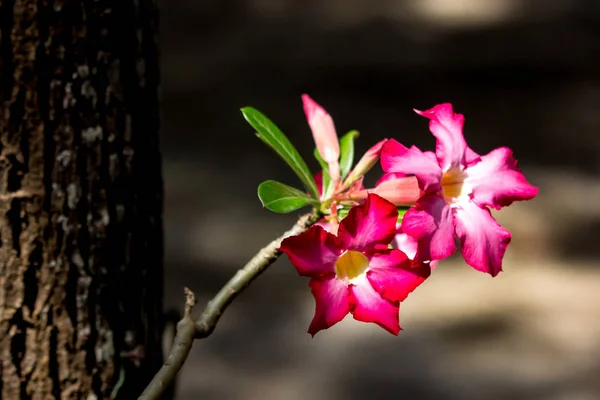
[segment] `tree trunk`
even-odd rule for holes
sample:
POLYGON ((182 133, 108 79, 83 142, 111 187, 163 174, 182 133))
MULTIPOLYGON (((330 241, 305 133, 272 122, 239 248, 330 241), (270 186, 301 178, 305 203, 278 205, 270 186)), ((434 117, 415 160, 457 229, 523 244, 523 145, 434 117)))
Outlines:
POLYGON ((130 399, 139 394, 161 363, 162 285, 162 189, 160 155, 158 149, 158 99, 157 10, 155 0, 0 0, 0 391, 2 399, 130 399))

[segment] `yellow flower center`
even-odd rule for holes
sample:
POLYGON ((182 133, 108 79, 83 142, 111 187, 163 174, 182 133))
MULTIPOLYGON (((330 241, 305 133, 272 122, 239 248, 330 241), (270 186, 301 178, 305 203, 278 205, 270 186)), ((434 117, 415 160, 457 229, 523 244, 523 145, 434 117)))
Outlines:
POLYGON ((343 280, 346 279, 351 280, 361 275, 368 268, 369 262, 368 258, 360 252, 356 251, 347 251, 339 257, 335 264, 335 271, 338 278, 343 280))
POLYGON ((446 202, 451 203, 453 199, 459 198, 462 195, 465 176, 463 172, 456 168, 452 168, 446 172, 442 175, 441 184, 446 202))

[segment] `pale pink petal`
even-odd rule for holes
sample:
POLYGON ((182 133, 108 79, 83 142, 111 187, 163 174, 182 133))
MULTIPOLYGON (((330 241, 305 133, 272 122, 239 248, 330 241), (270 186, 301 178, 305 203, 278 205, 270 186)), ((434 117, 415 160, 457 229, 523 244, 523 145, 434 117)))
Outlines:
MULTIPOLYGON (((437 158, 437 156, 434 152, 430 151, 423 151, 423 153, 427 158, 436 163, 439 165, 437 158)), ((418 149, 415 145, 411 146, 411 149, 418 149)))
POLYGON ((379 183, 375 188, 370 190, 371 193, 374 193, 384 198, 397 206, 411 206, 415 204, 422 194, 422 193, 417 180, 413 175, 409 177, 405 177, 394 179, 389 179, 379 183))
POLYGON ((361 251, 367 251, 371 250, 378 244, 388 245, 394 237, 396 230, 396 223, 398 216, 398 211, 396 206, 381 197, 370 193, 363 204, 352 207, 347 215, 340 223, 338 231, 338 237, 343 241, 345 249, 353 249, 361 251))
POLYGON ((467 147, 465 155, 465 161, 467 166, 469 166, 480 161, 481 160, 481 156, 469 147, 467 147))
POLYGON ((396 336, 401 329, 399 323, 399 302, 392 302, 382 297, 371 285, 365 275, 355 279, 350 287, 353 298, 354 307, 352 311, 353 317, 358 321, 375 323, 396 336))
POLYGON ((475 202, 481 206, 488 206, 497 209, 510 205, 513 201, 533 199, 538 193, 538 189, 528 183, 524 175, 517 166, 517 162, 513 157, 512 152, 509 148, 500 147, 481 157, 481 161, 465 170, 467 177, 464 182, 472 188, 472 197, 475 202))
POLYGON ((415 259, 418 247, 418 241, 404 232, 401 224, 396 224, 397 229, 396 234, 391 244, 394 248, 398 249, 407 255, 408 258, 412 260, 415 259))
POLYGON ((360 177, 366 174, 378 161, 383 147, 388 140, 389 139, 384 139, 373 146, 366 152, 353 169, 349 174, 346 183, 353 182, 360 177))
POLYGON ((332 117, 320 105, 310 98, 307 94, 303 94, 302 98, 305 114, 313 135, 314 140, 318 151, 322 159, 328 164, 330 174, 332 181, 337 182, 339 179, 339 158, 340 154, 339 143, 332 117))
POLYGON ((409 175, 415 175, 418 179, 420 188, 425 191, 435 191, 440 190, 440 183, 442 172, 438 163, 414 146, 409 149, 404 146, 392 138, 384 145, 381 155, 381 163, 383 170, 387 173, 399 173, 409 175))
POLYGON ((452 255, 456 250, 456 245, 454 239, 454 231, 452 210, 442 197, 436 194, 426 194, 417 202, 416 206, 409 209, 404 216, 402 222, 402 227, 404 232, 418 240, 418 248, 416 259, 421 261, 440 260, 452 255))
POLYGON ((368 279, 374 289, 385 298, 391 301, 402 301, 430 275, 430 267, 425 264, 411 261, 404 253, 396 249, 375 254, 371 257, 367 274, 368 279))
POLYGON ((325 279, 312 278, 309 284, 316 303, 314 317, 307 332, 313 336, 319 331, 330 327, 343 319, 350 312, 350 302, 352 299, 349 287, 344 283, 337 279, 333 275, 325 279))
POLYGON ((456 211, 455 217, 456 233, 460 240, 462 253, 466 263, 479 271, 486 272, 495 277, 502 269, 502 259, 506 249, 511 240, 511 236, 510 232, 501 226, 492 216, 490 212, 487 208, 481 208, 472 201, 464 201, 456 211))
POLYGON ((466 165, 465 154, 467 147, 463 134, 464 116, 453 112, 451 103, 445 103, 434 106, 432 109, 425 111, 414 110, 420 115, 430 119, 429 127, 431 132, 436 138, 436 155, 442 170, 446 171, 452 167, 457 167, 466 165))
POLYGON ((299 235, 289 237, 283 240, 279 249, 282 252, 288 255, 290 261, 295 267, 299 275, 306 276, 316 276, 334 271, 334 267, 335 263, 342 252, 342 243, 337 237, 327 232, 320 226, 315 225, 299 235))
POLYGON ((377 186, 386 181, 389 180, 401 178, 406 176, 406 174, 400 173, 384 173, 379 179, 376 183, 375 186, 377 186))

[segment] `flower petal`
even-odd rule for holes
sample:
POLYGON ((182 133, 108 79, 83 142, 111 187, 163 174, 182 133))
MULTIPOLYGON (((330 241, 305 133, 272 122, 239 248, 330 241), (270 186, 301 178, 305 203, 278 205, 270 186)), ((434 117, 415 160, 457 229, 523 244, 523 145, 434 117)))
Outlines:
MULTIPOLYGON (((323 218, 316 223, 315 222, 315 226, 319 226, 325 230, 326 231, 334 235, 337 235, 337 231, 339 224, 336 223, 330 219, 326 218, 323 218)), ((339 239, 338 242, 339 244, 339 239)))
POLYGON ((401 178, 406 176, 406 174, 400 173, 384 173, 379 179, 376 183, 375 186, 377 186, 386 181, 389 180, 401 178))
POLYGON ((332 276, 328 279, 323 279, 315 278, 311 279, 309 285, 316 302, 315 309, 315 314, 307 332, 313 336, 319 331, 330 327, 343 319, 350 311, 350 292, 349 288, 346 284, 332 276))
POLYGON ((467 147, 463 134, 464 116, 453 112, 451 103, 445 103, 434 106, 431 110, 424 111, 415 110, 416 113, 430 119, 429 128, 432 133, 436 138, 436 155, 442 170, 446 171, 452 167, 466 166, 465 155, 467 147))
POLYGON ((467 147, 465 154, 465 161, 467 166, 469 166, 480 161, 481 160, 481 156, 469 147, 467 147))
POLYGON ((363 204, 351 208, 348 214, 340 223, 338 231, 338 237, 343 241, 345 249, 353 249, 361 251, 368 251, 373 249, 376 244, 388 245, 394 237, 396 230, 395 226, 398 216, 398 210, 392 203, 375 194, 369 194, 363 204))
POLYGON ((341 241, 335 236, 326 231, 320 226, 315 225, 299 235, 289 237, 283 240, 279 249, 282 252, 288 255, 290 261, 296 269, 299 275, 312 277, 329 272, 333 272, 335 263, 343 251, 341 241))
POLYGON ((319 171, 313 176, 313 178, 317 187, 318 191, 321 196, 323 195, 323 170, 319 171))
POLYGON ((479 271, 488 273, 492 276, 496 276, 502 269, 502 259, 506 249, 511 240, 511 236, 510 232, 501 226, 492 216, 490 212, 487 208, 481 208, 472 201, 466 201, 461 203, 461 207, 456 209, 455 220, 456 232, 460 240, 462 253, 467 264, 479 271))
POLYGON ((440 183, 442 172, 437 162, 414 146, 409 149, 392 138, 383 147, 380 159, 383 170, 387 173, 391 173, 414 174, 418 179, 420 188, 425 191, 436 191, 440 189, 440 183))
POLYGON ((420 197, 422 193, 419 187, 417 179, 413 176, 403 177, 395 179, 389 179, 379 183, 375 188, 370 190, 371 193, 374 193, 384 198, 397 206, 413 206, 420 197))
POLYGON ((417 262, 413 262, 403 253, 399 250, 394 249, 386 252, 379 253, 372 256, 369 262, 369 269, 367 273, 367 277, 373 288, 385 298, 391 301, 402 301, 430 275, 430 267, 425 264, 417 262))
POLYGON ((416 255, 418 247, 418 241, 404 232, 401 224, 396 224, 397 229, 396 234, 391 244, 394 248, 398 249, 404 253, 409 259, 413 260, 416 255))
POLYGON ((375 323, 396 336, 401 329, 399 323, 399 302, 392 302, 382 297, 371 285, 365 275, 355 279, 350 287, 353 299, 354 308, 352 310, 353 318, 359 321, 375 323))
POLYGON ((350 192, 347 196, 352 200, 362 200, 366 198, 369 193, 374 193, 398 206, 411 206, 415 204, 417 200, 421 197, 422 193, 417 180, 415 176, 408 176, 398 173, 389 173, 382 176, 377 183, 375 188, 366 189, 350 192))
POLYGON ((339 164, 340 148, 333 120, 331 116, 320 105, 310 98, 307 94, 303 94, 302 98, 305 114, 313 135, 314 140, 318 151, 322 159, 328 164, 332 181, 337 182, 340 176, 339 164))
POLYGON ((481 206, 488 206, 497 209, 510 205, 513 201, 533 199, 538 193, 538 189, 528 183, 524 175, 517 166, 517 162, 513 157, 512 152, 509 148, 500 147, 481 157, 481 161, 466 169, 467 177, 464 183, 472 187, 472 197, 475 202, 481 206))
POLYGON ((418 200, 417 204, 406 212, 402 221, 403 231, 418 240, 418 248, 416 259, 421 261, 440 260, 452 255, 456 250, 454 238, 453 216, 450 206, 445 202, 444 198, 436 194, 426 194, 418 200))

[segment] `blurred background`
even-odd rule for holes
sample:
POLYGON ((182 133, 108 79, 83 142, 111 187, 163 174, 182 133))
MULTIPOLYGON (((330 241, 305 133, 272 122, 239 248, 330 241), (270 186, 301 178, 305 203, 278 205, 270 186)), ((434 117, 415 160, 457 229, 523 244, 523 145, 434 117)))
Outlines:
MULTIPOLYGON (((354 400, 374 398, 496 400, 600 400, 600 52, 600 1, 586 0, 163 0, 161 27, 164 179, 166 194, 166 306, 182 309, 184 285, 198 294, 200 308, 256 250, 289 227, 297 216, 277 216, 262 209, 255 192, 259 182, 272 178, 295 186, 299 182, 281 161, 255 137, 238 110, 245 105, 256 106, 280 126, 315 170, 312 138, 303 114, 300 94, 308 93, 332 114, 339 134, 359 129, 358 154, 386 136, 430 150, 435 145, 425 119, 413 113, 412 108, 427 109, 441 102, 453 102, 456 111, 466 115, 465 136, 472 149, 484 154, 498 146, 510 146, 530 182, 540 188, 540 197, 495 213, 496 218, 514 234, 504 261, 504 272, 494 279, 470 269, 458 256, 443 262, 428 280, 401 305, 402 332, 396 338, 375 325, 355 322, 350 317, 312 339, 306 332, 315 307, 306 279, 298 277, 287 259, 281 259, 232 304, 211 337, 196 344, 179 380, 178 399, 354 400)), ((370 183, 379 177, 373 171, 370 183)))

